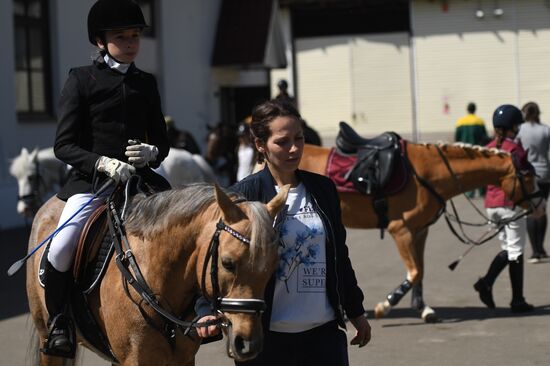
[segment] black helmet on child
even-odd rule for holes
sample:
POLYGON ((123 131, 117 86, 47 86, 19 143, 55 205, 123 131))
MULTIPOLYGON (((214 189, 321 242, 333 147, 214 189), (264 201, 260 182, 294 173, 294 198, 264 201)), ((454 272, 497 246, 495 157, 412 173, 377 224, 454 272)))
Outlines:
POLYGON ((132 0, 98 0, 90 9, 87 20, 89 41, 95 46, 96 44, 96 37, 100 37, 103 31, 112 30, 134 28, 142 28, 147 27, 143 14, 139 5, 132 0))
POLYGON ((495 111, 493 115, 493 126, 496 128, 511 129, 514 125, 518 125, 524 122, 523 116, 520 110, 516 107, 512 105, 506 104, 498 107, 495 111))
POLYGON ((278 88, 283 89, 281 90, 286 90, 288 88, 288 84, 286 80, 282 79, 280 80, 279 80, 277 84, 278 88))

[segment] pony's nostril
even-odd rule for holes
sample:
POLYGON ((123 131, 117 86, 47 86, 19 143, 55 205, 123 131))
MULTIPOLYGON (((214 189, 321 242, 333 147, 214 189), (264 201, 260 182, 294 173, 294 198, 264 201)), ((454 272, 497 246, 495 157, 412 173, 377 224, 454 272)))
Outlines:
POLYGON ((235 342, 235 348, 238 353, 243 356, 255 351, 252 349, 251 345, 252 345, 250 341, 246 340, 240 336, 236 336, 235 339, 234 344, 235 342))

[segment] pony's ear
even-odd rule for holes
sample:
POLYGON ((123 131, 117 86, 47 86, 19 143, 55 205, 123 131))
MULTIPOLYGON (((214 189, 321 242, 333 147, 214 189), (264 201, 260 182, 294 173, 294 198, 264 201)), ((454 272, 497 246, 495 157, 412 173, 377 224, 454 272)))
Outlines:
POLYGON ((222 190, 217 184, 214 184, 215 194, 216 200, 223 213, 225 221, 229 224, 237 222, 246 217, 239 207, 235 204, 232 201, 222 190))
POLYGON ((21 150, 21 154, 22 156, 26 156, 30 153, 28 151, 24 146, 21 150))
POLYGON ((31 161, 35 161, 37 158, 38 152, 38 148, 35 148, 30 154, 30 159, 31 161))
POLYGON ((271 217, 274 219, 275 217, 284 206, 285 205, 289 190, 290 190, 290 184, 287 184, 281 188, 278 194, 268 203, 267 204, 267 209, 271 217))

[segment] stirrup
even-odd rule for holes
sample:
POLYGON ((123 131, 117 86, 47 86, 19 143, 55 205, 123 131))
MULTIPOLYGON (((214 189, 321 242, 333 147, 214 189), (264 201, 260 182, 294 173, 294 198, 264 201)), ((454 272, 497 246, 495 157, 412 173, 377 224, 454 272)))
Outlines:
POLYGON ((51 320, 48 331, 48 335, 44 343, 44 347, 39 350, 46 355, 74 359, 76 351, 75 332, 75 328, 72 320, 63 314, 59 314, 51 320), (60 347, 55 345, 54 342, 65 337, 69 345, 60 347))

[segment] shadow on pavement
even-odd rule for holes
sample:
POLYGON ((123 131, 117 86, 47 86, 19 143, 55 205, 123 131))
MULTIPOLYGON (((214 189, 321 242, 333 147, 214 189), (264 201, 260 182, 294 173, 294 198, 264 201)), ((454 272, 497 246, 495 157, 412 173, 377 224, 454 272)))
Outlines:
POLYGON ((2 300, 0 303, 0 320, 16 316, 25 313, 29 311, 25 288, 26 276, 25 266, 17 273, 9 278, 6 273, 8 269, 12 264, 26 255, 28 240, 30 232, 30 226, 28 227, 1 230, 0 232, 2 255, 0 255, 0 295, 2 300))
MULTIPOLYGON (((497 318, 533 317, 550 315, 550 304, 548 305, 536 306, 533 312, 520 314, 512 313, 508 307, 498 307, 492 310, 485 307, 439 307, 435 309, 441 320, 440 323, 457 323, 465 321, 478 320, 483 320, 497 318)), ((418 312, 411 309, 394 309, 383 319, 403 319, 410 318, 411 321, 407 323, 391 324, 386 324, 381 327, 389 327, 406 326, 427 324, 419 316, 418 312)), ((374 316, 373 312, 368 313, 370 319, 374 316)))

